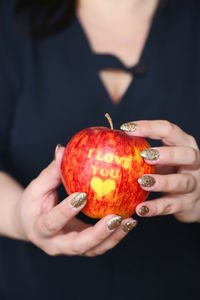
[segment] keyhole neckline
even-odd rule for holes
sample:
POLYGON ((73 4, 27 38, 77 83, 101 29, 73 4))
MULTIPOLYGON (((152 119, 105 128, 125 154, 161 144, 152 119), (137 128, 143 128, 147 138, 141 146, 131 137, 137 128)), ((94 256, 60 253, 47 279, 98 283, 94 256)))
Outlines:
POLYGON ((127 96, 130 91, 134 81, 138 78, 142 78, 146 76, 149 69, 152 48, 152 44, 155 34, 155 28, 159 27, 158 21, 161 13, 157 14, 158 10, 157 8, 152 19, 148 33, 142 50, 139 58, 138 63, 132 66, 128 66, 123 63, 115 54, 104 52, 95 52, 92 48, 91 44, 87 35, 76 13, 74 16, 74 20, 76 27, 78 31, 77 33, 83 44, 86 52, 90 54, 92 66, 96 69, 96 73, 101 84, 108 97, 110 102, 115 106, 120 106, 122 102, 126 100, 127 96), (108 70, 110 69, 116 69, 120 71, 124 71, 131 74, 133 78, 123 95, 120 97, 120 101, 118 103, 114 103, 109 93, 99 76, 99 72, 104 70, 108 70))

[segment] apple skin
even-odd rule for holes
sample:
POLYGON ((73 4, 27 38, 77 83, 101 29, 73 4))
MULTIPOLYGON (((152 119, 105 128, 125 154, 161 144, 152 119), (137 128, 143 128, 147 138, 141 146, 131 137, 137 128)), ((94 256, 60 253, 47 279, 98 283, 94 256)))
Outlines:
POLYGON ((61 178, 64 186, 68 194, 76 192, 85 192, 87 195, 87 203, 81 212, 92 218, 101 218, 109 214, 116 214, 122 216, 123 218, 130 217, 135 211, 136 206, 147 199, 149 192, 143 190, 138 183, 138 178, 144 174, 150 174, 155 172, 155 167, 147 164, 139 154, 142 150, 150 147, 149 143, 143 138, 130 136, 120 130, 114 130, 104 127, 91 127, 83 130, 74 135, 65 148, 61 164, 61 178))

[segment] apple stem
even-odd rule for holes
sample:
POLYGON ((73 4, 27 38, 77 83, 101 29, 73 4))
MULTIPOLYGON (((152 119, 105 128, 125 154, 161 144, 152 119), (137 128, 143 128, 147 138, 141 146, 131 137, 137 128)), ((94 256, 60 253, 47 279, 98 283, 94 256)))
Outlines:
POLYGON ((111 130, 113 130, 114 129, 112 120, 109 114, 107 113, 106 112, 105 116, 107 119, 110 125, 111 130))

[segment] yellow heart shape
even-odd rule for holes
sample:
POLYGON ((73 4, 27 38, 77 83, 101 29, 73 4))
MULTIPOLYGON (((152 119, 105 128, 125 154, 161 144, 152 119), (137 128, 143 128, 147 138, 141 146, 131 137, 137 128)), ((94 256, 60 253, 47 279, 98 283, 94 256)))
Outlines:
POLYGON ((111 179, 106 179, 104 182, 101 178, 97 177, 93 177, 90 183, 92 189, 96 192, 99 197, 101 197, 109 193, 115 189, 116 185, 115 181, 111 179))

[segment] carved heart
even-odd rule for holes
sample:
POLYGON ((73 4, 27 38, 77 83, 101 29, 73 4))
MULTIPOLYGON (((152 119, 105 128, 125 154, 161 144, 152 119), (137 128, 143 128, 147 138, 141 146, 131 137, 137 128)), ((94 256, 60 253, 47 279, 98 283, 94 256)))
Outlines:
POLYGON ((111 179, 106 179, 104 182, 101 178, 97 177, 93 177, 90 183, 92 189, 96 192, 99 197, 101 197, 109 193, 115 189, 116 185, 115 181, 111 179))

